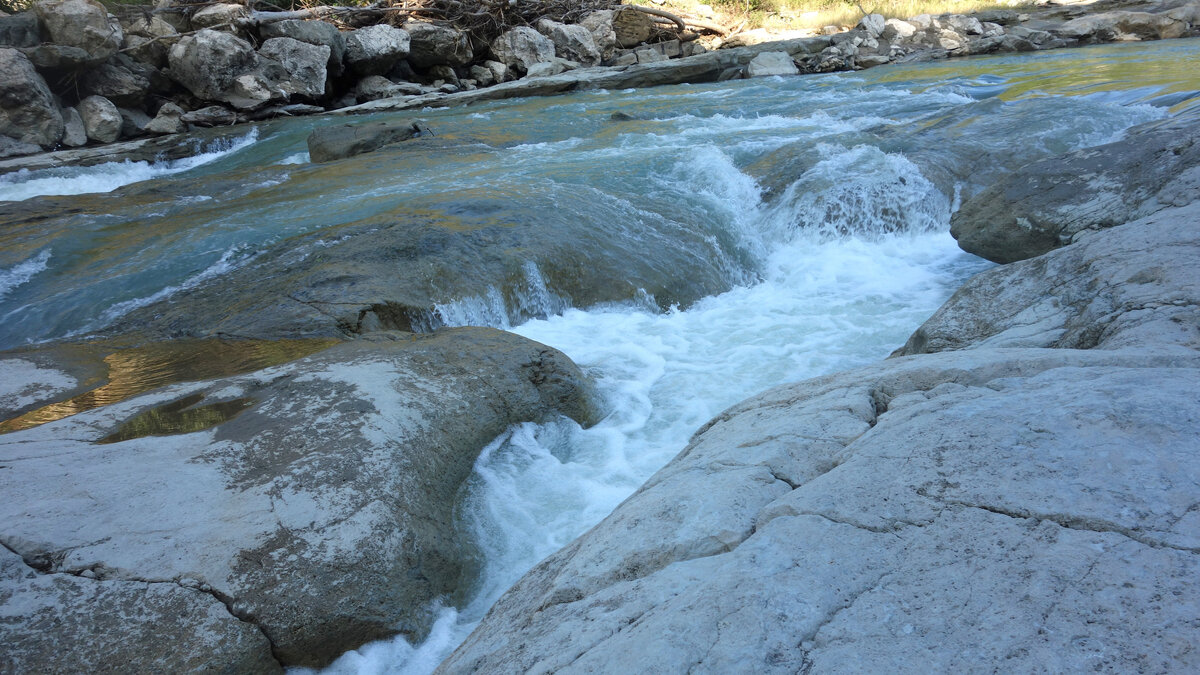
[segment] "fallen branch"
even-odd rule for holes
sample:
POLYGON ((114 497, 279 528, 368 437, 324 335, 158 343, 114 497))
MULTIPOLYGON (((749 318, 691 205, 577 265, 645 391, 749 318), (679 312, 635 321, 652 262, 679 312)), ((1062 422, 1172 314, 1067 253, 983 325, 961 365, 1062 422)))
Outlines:
POLYGON ((686 31, 690 27, 717 33, 723 37, 730 33, 728 29, 718 24, 702 20, 679 16, 664 10, 636 5, 622 5, 619 7, 636 10, 647 14, 656 20, 664 20, 675 24, 679 31, 686 31))

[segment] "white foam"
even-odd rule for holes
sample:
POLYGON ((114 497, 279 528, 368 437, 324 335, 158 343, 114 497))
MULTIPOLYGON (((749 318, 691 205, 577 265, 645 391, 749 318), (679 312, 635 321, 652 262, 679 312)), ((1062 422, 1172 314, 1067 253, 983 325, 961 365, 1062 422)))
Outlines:
POLYGON ((205 151, 191 157, 178 160, 162 162, 115 162, 86 167, 77 167, 29 171, 25 169, 0 176, 0 201, 19 201, 37 196, 56 195, 71 195, 109 192, 125 185, 178 173, 204 165, 234 153, 255 143, 258 137, 258 129, 251 129, 246 135, 236 139, 211 144, 205 151))
POLYGON ((36 256, 7 269, 0 269, 0 300, 16 288, 28 282, 37 274, 47 269, 51 253, 51 249, 44 249, 36 256))

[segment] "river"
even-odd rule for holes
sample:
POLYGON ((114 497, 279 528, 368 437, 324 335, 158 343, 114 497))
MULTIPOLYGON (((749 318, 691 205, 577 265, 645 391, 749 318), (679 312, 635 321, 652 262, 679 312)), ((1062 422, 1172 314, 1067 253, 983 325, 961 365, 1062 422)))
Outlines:
POLYGON ((647 293, 577 308, 555 277, 529 261, 520 279, 438 301, 417 326, 486 325, 502 327, 564 351, 597 381, 608 416, 588 430, 568 421, 513 427, 483 450, 456 513, 462 532, 480 545, 474 584, 440 609, 430 637, 415 646, 398 637, 346 654, 330 668, 339 673, 427 673, 469 633, 496 598, 531 566, 596 523, 685 446, 692 433, 721 410, 767 387, 867 363, 887 356, 968 277, 990 264, 959 250, 947 232, 953 208, 995 175, 1036 159, 1117 139, 1132 125, 1200 112, 1200 40, 1181 40, 887 67, 862 72, 565 95, 418 113, 440 139, 439 150, 321 166, 308 164, 303 140, 314 126, 346 121, 311 118, 263 125, 237 141, 172 165, 131 164, 0 176, 0 199, 43 199, 55 216, 25 223, 11 204, 8 226, 0 230, 0 349, 93 333, 128 313, 221 278, 287 238, 403 208, 449 211, 471 220, 533 219, 546 226, 611 231, 649 222, 655 232, 700 232, 723 275, 723 292, 675 305, 647 293))

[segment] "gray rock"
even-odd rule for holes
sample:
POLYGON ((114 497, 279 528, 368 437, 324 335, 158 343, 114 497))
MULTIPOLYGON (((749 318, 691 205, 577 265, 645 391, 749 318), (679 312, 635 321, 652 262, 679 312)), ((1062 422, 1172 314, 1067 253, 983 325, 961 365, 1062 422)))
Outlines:
POLYGON ((490 46, 491 51, 497 61, 504 63, 509 68, 521 76, 535 63, 551 61, 555 56, 555 48, 553 42, 530 27, 522 26, 507 31, 493 40, 490 46))
POLYGON ((258 63, 257 55, 249 43, 232 35, 207 28, 194 34, 183 37, 170 48, 168 57, 170 66, 171 77, 184 86, 196 96, 204 100, 227 100, 226 91, 232 87, 236 78, 252 70, 258 63))
POLYGON ((956 14, 943 18, 944 26, 953 30, 962 35, 981 35, 984 31, 980 20, 974 17, 956 14))
POLYGON ((327 66, 330 59, 330 47, 323 45, 315 45, 285 37, 267 39, 259 49, 259 54, 279 63, 283 68, 283 78, 274 83, 290 96, 298 95, 317 100, 326 94, 327 66))
POLYGON ((151 87, 149 79, 116 60, 110 60, 92 69, 82 81, 84 93, 102 96, 121 106, 139 106, 143 104, 151 87))
POLYGON ((128 138, 139 136, 146 132, 146 128, 153 119, 140 109, 128 108, 117 108, 122 119, 121 137, 128 138))
MULTIPOLYGON (((478 628, 436 672, 860 672, 1071 671, 1084 662, 1115 672, 1188 672, 1200 668, 1193 600, 1200 591, 1200 466, 1196 438, 1200 431, 1200 359, 1194 310, 1184 343, 1166 312, 1149 324, 1141 323, 1141 305, 1121 307, 1116 340, 1102 349, 993 348, 977 341, 964 351, 908 357, 774 389, 733 407, 705 425, 679 455, 596 527, 535 567, 499 600, 478 628)), ((1106 284, 1115 268, 1129 273, 1157 259, 1154 253, 1187 242, 1166 264, 1184 263, 1178 274, 1145 276, 1136 295, 1170 305, 1183 287, 1194 308, 1200 270, 1195 207, 1101 232, 1052 256, 1062 260, 1078 247, 1078 288, 1106 284)), ((1028 261, 1013 273, 1048 307, 1060 289, 1028 261)), ((987 284, 992 293, 969 303, 986 314, 997 287, 987 284)))
POLYGON ((51 148, 61 139, 64 129, 62 115, 48 86, 28 58, 16 49, 0 48, 0 136, 8 136, 21 143, 35 144, 44 148, 51 148))
POLYGON ((330 49, 330 58, 327 66, 329 74, 336 76, 341 75, 343 68, 343 60, 346 47, 346 41, 342 34, 331 24, 321 21, 283 20, 260 25, 259 30, 261 37, 265 40, 282 37, 291 38, 311 45, 324 45, 330 49))
POLYGON ((40 42, 40 25, 36 14, 30 10, 6 16, 0 16, 0 47, 36 47, 40 42))
POLYGON ((1196 242, 1200 200, 1184 206, 1167 208, 1133 222, 1100 232, 1085 232, 1070 246, 982 273, 969 281, 918 330, 897 354, 912 354, 980 347, 1049 347, 1069 349, 1131 349, 1149 341, 1200 350, 1200 242, 1196 242))
POLYGON ((997 10, 987 10, 973 13, 973 16, 981 22, 989 22, 1005 26, 1012 25, 1019 22, 1019 13, 1013 10, 995 9, 997 10))
POLYGON ((51 44, 43 44, 32 48, 24 48, 20 50, 33 64, 39 71, 58 74, 68 71, 78 71, 94 64, 95 60, 82 48, 70 46, 51 44))
POLYGON ((660 51, 649 47, 635 50, 634 55, 638 64, 656 63, 668 61, 668 57, 660 51))
POLYGON ((168 63, 167 57, 168 49, 166 44, 158 40, 140 35, 126 33, 121 51, 136 61, 159 69, 167 67, 168 63))
POLYGON ((481 449, 509 425, 566 415, 586 424, 593 419, 588 383, 572 362, 553 349, 499 330, 470 328, 423 336, 395 335, 336 346, 312 356, 254 373, 164 388, 35 428, 0 435, 1 541, 33 570, 3 558, 0 593, 5 619, 0 628, 7 654, 44 670, 92 672, 120 662, 122 671, 190 670, 207 663, 217 672, 248 672, 273 666, 271 653, 285 665, 320 666, 361 643, 402 633, 416 639, 430 627, 429 601, 458 591, 471 545, 456 536, 452 516, 456 495, 481 449), (84 640, 104 629, 130 639, 84 640), (68 616, 49 631, 42 620, 68 616))
POLYGON ((469 70, 470 77, 475 80, 479 87, 484 87, 490 86, 496 83, 495 76, 492 70, 482 65, 472 65, 469 70))
POLYGON ((573 62, 568 62, 562 59, 555 58, 551 61, 534 63, 528 69, 526 73, 526 77, 530 78, 554 76, 571 69, 566 65, 573 62))
POLYGON ((98 672, 139 668, 156 672, 214 672, 279 673, 281 668, 271 655, 269 642, 256 627, 233 616, 222 602, 212 594, 168 580, 97 579, 92 569, 71 573, 48 573, 30 566, 19 556, 0 546, 0 604, 7 618, 0 632, 5 637, 6 667, 16 672, 98 672), (68 650, 55 637, 73 640, 68 650), (162 647, 167 639, 172 641, 169 649, 162 647))
POLYGON ((746 67, 746 75, 751 78, 758 77, 795 75, 799 72, 790 55, 786 52, 765 52, 756 56, 746 67))
POLYGON ((240 4, 224 3, 217 3, 203 6, 191 15, 190 20, 194 29, 202 29, 207 28, 244 37, 245 30, 239 25, 239 21, 247 18, 249 13, 246 7, 240 4))
POLYGON ((549 38, 554 45, 555 53, 557 57, 579 63, 586 67, 598 65, 602 59, 601 52, 588 28, 580 25, 569 25, 545 19, 538 21, 536 28, 539 32, 549 38))
POLYGON ((370 152, 384 146, 408 140, 422 135, 422 129, 419 124, 409 121, 382 121, 362 124, 319 127, 310 134, 307 141, 310 157, 313 162, 328 162, 370 152))
POLYGON ((17 157, 41 152, 41 147, 37 145, 21 141, 6 135, 0 135, 0 159, 17 157))
POLYGON ((508 66, 500 62, 492 60, 487 60, 483 62, 483 67, 487 68, 491 73, 494 80, 497 84, 510 80, 511 78, 508 66))
POLYGON ((996 262, 1005 263, 1032 257, 1061 246, 1083 231, 1117 225, 1169 206, 1182 206, 1200 198, 1200 123, 1183 121, 1147 125, 1132 131, 1120 141, 1032 163, 967 200, 951 219, 951 231, 963 249, 996 262))
POLYGON ((236 124, 239 120, 238 114, 228 108, 218 105, 213 105, 185 113, 181 117, 181 121, 203 127, 223 126, 236 124))
POLYGON ((428 68, 435 65, 466 66, 474 60, 474 52, 467 34, 453 28, 424 22, 409 22, 403 25, 410 38, 408 61, 417 68, 428 68))
POLYGON ((856 26, 856 29, 861 30, 871 37, 876 38, 881 36, 886 26, 886 18, 879 14, 866 14, 859 22, 856 26))
POLYGON ((87 137, 92 140, 103 143, 108 143, 117 140, 120 136, 123 124, 123 119, 117 107, 110 101, 103 97, 94 95, 83 99, 79 102, 77 109, 83 121, 87 137))
POLYGON ((1057 35, 1066 39, 1090 43, 1129 40, 1153 40, 1180 37, 1188 33, 1189 27, 1187 23, 1166 14, 1155 14, 1144 12, 1115 11, 1098 14, 1086 15, 1066 22, 1052 31, 1057 35))
POLYGON ((423 90, 421 86, 414 83, 396 83, 382 76, 372 75, 363 78, 356 83, 354 92, 357 102, 371 101, 390 97, 421 94, 423 90))
POLYGON ((261 107, 272 101, 285 101, 289 97, 282 85, 282 81, 289 81, 285 72, 279 67, 270 69, 270 62, 260 59, 259 64, 260 68, 237 76, 220 98, 240 110, 253 110, 261 107))
POLYGON ((408 32, 382 24, 354 30, 346 39, 345 63, 360 76, 385 74, 398 62, 408 55, 410 47, 410 40, 408 32))
POLYGON ((158 134, 172 134, 185 132, 187 128, 182 118, 185 111, 174 103, 168 102, 161 106, 155 117, 146 124, 144 129, 147 133, 158 134))
POLYGON ((88 140, 85 127, 82 119, 77 109, 73 107, 64 109, 63 113, 64 125, 64 133, 61 140, 62 144, 71 147, 80 147, 86 144, 88 140))
POLYGON ((87 52, 92 63, 100 63, 116 53, 123 43, 123 31, 116 19, 109 16, 103 5, 93 0, 40 0, 34 4, 34 9, 51 41, 55 44, 80 48, 87 52))
POLYGON ((916 27, 911 23, 897 19, 888 19, 880 35, 881 38, 889 40, 905 40, 913 37, 916 32, 916 27))
POLYGON ((598 49, 603 60, 611 59, 617 46, 617 40, 613 25, 613 10, 598 10, 589 13, 578 22, 591 33, 594 43, 598 49))

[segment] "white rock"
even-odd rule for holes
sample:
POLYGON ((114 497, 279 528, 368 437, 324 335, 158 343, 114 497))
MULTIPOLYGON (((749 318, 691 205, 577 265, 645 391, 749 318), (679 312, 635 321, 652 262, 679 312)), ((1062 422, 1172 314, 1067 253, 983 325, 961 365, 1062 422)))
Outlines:
POLYGON ((118 108, 110 101, 103 97, 94 95, 84 99, 78 104, 77 109, 82 119, 87 137, 92 140, 104 143, 113 142, 120 137, 123 121, 118 108))
POLYGON ((795 75, 799 72, 791 56, 786 52, 764 52, 754 57, 745 69, 748 77, 758 77, 782 75, 795 75))
POLYGON ((383 24, 378 24, 353 31, 346 39, 345 63, 360 75, 385 74, 397 63, 408 55, 410 46, 410 38, 406 31, 383 24))
POLYGON ((569 25, 545 19, 537 23, 537 30, 551 40, 555 47, 555 53, 560 58, 577 62, 585 66, 595 66, 601 61, 601 53, 590 31, 586 27, 579 25, 569 25))
POLYGON ((490 48, 496 59, 517 72, 523 74, 535 63, 551 61, 555 55, 555 48, 553 42, 530 27, 522 26, 510 30, 502 34, 492 41, 490 48))

